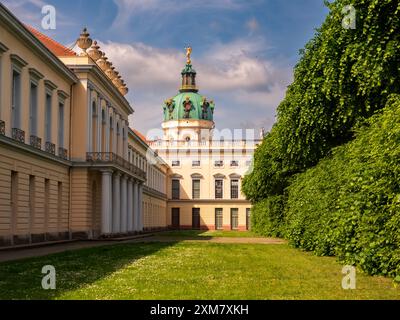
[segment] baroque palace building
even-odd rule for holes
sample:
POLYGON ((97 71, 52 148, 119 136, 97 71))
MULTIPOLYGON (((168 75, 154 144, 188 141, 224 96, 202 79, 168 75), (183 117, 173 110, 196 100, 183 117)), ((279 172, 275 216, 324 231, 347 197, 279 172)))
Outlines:
POLYGON ((149 142, 150 147, 170 165, 170 173, 168 177, 168 224, 171 228, 217 230, 248 230, 250 226, 251 203, 247 201, 241 191, 241 180, 251 167, 254 151, 260 140, 255 138, 253 130, 237 130, 233 132, 227 129, 220 131, 216 130, 214 120, 215 102, 200 94, 196 84, 196 72, 192 65, 191 56, 192 50, 189 46, 187 50, 187 60, 186 65, 182 72, 182 83, 178 95, 165 101, 163 108, 164 112, 163 137, 149 142))
POLYGON ((124 96, 129 92, 125 82, 85 29, 77 41, 78 50, 71 50, 36 30, 21 23, 5 6, 0 3, 0 247, 24 245, 54 241, 122 237, 148 231, 176 228, 245 230, 249 228, 250 204, 240 192, 240 181, 250 166, 257 139, 236 139, 215 134, 213 118, 215 103, 199 95, 195 82, 196 74, 190 60, 191 49, 188 47, 188 62, 182 73, 182 86, 179 94, 164 103, 163 138, 149 141, 139 132, 129 127, 128 117, 135 111, 124 96))

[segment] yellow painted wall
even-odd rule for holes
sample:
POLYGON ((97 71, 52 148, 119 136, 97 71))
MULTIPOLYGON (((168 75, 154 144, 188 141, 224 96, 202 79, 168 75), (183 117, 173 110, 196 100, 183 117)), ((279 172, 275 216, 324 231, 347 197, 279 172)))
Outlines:
MULTIPOLYGON (((10 49, 0 56, 2 67, 1 77, 2 93, 0 97, 1 101, 0 119, 6 122, 6 135, 11 136, 12 123, 11 120, 11 96, 12 62, 10 58, 10 54, 15 54, 27 62, 27 66, 23 67, 21 74, 21 110, 20 129, 25 131, 25 141, 29 144, 31 132, 29 126, 30 87, 30 79, 29 68, 33 68, 40 72, 45 77, 38 84, 38 113, 37 136, 42 138, 42 147, 43 151, 46 142, 44 138, 45 132, 45 89, 44 80, 49 80, 54 83, 58 88, 52 92, 52 141, 56 146, 56 154, 58 154, 58 106, 59 102, 58 95, 58 89, 70 94, 72 82, 56 71, 50 65, 43 61, 43 57, 36 55, 26 44, 22 42, 0 24, 0 32, 1 36, 0 41, 10 49)), ((70 99, 65 99, 64 116, 64 148, 69 149, 69 139, 70 99)))
POLYGON ((243 203, 209 202, 203 202, 201 203, 197 202, 169 201, 167 211, 167 223, 170 227, 172 223, 171 216, 172 218, 172 208, 180 208, 180 224, 182 228, 192 228, 192 208, 200 208, 200 220, 202 228, 213 230, 215 226, 215 208, 223 208, 223 225, 225 230, 230 230, 231 222, 231 209, 235 208, 239 209, 239 230, 246 230, 246 209, 251 208, 251 203, 241 202, 243 203))
POLYGON ((0 152, 1 156, 0 167, 0 236, 21 235, 48 233, 68 232, 69 196, 69 173, 68 167, 28 154, 22 153, 0 144, 0 152), (11 194, 11 171, 17 172, 18 181, 16 193, 13 200, 17 200, 17 208, 15 217, 12 213, 11 206, 12 195, 11 194), (34 198, 30 199, 29 179, 30 175, 35 177, 34 186, 35 193, 33 194, 34 198), (59 204, 58 183, 62 183, 62 197, 59 204), (49 193, 45 195, 45 179, 49 179, 49 193), (45 199, 48 199, 48 206, 47 215, 45 208, 45 199), (61 204, 61 210, 58 209, 61 204))

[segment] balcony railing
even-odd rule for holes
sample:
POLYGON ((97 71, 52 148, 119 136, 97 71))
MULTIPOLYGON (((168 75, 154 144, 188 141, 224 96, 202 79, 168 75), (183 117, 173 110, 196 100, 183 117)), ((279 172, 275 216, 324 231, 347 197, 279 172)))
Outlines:
POLYGON ((12 139, 13 139, 17 141, 23 143, 25 143, 25 131, 22 130, 18 128, 12 128, 12 139))
POLYGON ((117 165, 127 170, 128 170, 135 175, 140 177, 144 179, 146 179, 146 175, 145 171, 142 170, 133 164, 119 156, 113 153, 95 152, 93 153, 87 153, 87 162, 90 162, 98 164, 115 165, 117 165))
POLYGON ((30 137, 30 145, 35 148, 41 150, 42 146, 42 139, 36 136, 32 135, 30 137))
POLYGON ((5 122, 1 120, 0 121, 0 135, 5 135, 5 122))
POLYGON ((54 144, 50 142, 46 142, 45 149, 45 151, 53 155, 55 155, 55 144, 54 144))
POLYGON ((69 159, 68 158, 68 150, 60 147, 59 150, 58 154, 60 158, 64 159, 65 160, 69 159))

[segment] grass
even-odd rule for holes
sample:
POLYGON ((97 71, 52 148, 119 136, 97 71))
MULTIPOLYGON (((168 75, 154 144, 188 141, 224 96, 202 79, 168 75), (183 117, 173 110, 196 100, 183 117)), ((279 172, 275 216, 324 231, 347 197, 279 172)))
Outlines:
POLYGON ((240 238, 259 238, 260 236, 252 232, 248 231, 206 231, 186 230, 181 231, 172 231, 164 232, 157 234, 157 236, 170 237, 188 237, 192 238, 203 237, 211 237, 209 238, 217 237, 240 238))
POLYGON ((286 245, 235 244, 195 243, 181 243, 163 243, 123 244, 87 249, 20 261, 0 263, 0 299, 185 299, 400 299, 400 288, 394 288, 392 280, 380 277, 370 277, 357 272, 357 289, 349 291, 341 289, 342 267, 334 258, 320 257, 291 248, 286 245), (46 291, 41 288, 41 270, 44 265, 53 265, 57 272, 57 291, 46 291))

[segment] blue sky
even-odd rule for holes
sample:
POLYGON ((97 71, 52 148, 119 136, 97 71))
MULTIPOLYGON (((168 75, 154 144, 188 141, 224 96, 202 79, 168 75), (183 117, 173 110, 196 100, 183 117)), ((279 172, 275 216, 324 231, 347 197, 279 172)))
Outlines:
POLYGON ((130 88, 130 92, 127 97, 136 111, 131 120, 131 125, 145 133, 149 130, 160 127, 162 119, 162 102, 176 94, 180 83, 180 72, 185 63, 184 48, 189 43, 193 48, 193 64, 197 71, 200 93, 216 101, 215 121, 218 128, 270 128, 274 122, 276 107, 283 98, 287 86, 292 80, 292 70, 298 59, 298 54, 324 20, 328 11, 321 0, 70 0, 0 0, 4 4, 25 23, 29 24, 66 45, 73 44, 84 25, 88 27, 92 37, 100 42, 101 47, 120 72, 130 88), (57 11, 57 30, 45 31, 40 28, 42 18, 41 9, 44 4, 54 5, 57 11))

